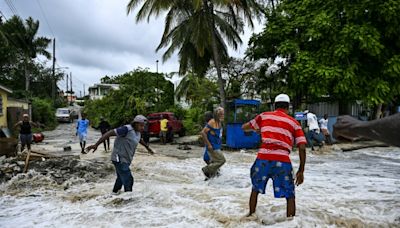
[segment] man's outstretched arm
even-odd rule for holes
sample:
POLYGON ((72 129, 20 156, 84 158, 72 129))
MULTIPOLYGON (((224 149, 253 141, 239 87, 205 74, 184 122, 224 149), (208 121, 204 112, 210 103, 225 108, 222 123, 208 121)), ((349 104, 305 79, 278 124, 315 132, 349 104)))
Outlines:
POLYGON ((93 154, 97 149, 97 147, 107 139, 112 136, 116 136, 117 135, 114 130, 111 130, 109 131, 103 135, 102 136, 97 142, 96 144, 92 145, 87 147, 86 150, 88 153, 91 150, 93 150, 93 154))

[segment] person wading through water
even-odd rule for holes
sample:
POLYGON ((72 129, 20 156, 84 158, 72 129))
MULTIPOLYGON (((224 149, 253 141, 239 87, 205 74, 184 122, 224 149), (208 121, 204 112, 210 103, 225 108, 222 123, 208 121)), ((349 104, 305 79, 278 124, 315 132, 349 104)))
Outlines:
POLYGON ((117 177, 112 192, 117 195, 124 185, 124 192, 131 192, 134 181, 130 168, 130 166, 138 144, 142 144, 148 151, 150 154, 154 154, 152 150, 141 138, 141 133, 144 129, 144 125, 147 120, 144 116, 140 115, 136 115, 134 119, 131 124, 125 125, 121 127, 111 130, 106 133, 98 140, 96 144, 87 147, 86 150, 87 151, 93 150, 93 154, 97 149, 97 147, 107 139, 112 136, 117 136, 114 142, 113 150, 111 156, 111 160, 115 167, 117 177))
POLYGON ((215 109, 213 119, 209 120, 207 124, 203 129, 201 133, 205 143, 206 148, 206 152, 210 157, 211 159, 208 165, 202 168, 202 170, 207 180, 217 175, 219 168, 226 162, 223 152, 221 151, 222 143, 222 122, 224 119, 224 110, 221 106, 215 109))
POLYGON ((242 128, 245 131, 259 131, 261 134, 261 139, 262 143, 258 152, 257 158, 250 170, 252 186, 252 190, 249 202, 249 212, 247 216, 252 216, 255 212, 259 193, 264 194, 267 183, 270 178, 273 180, 274 198, 286 198, 287 204, 287 217, 295 216, 296 209, 295 204, 295 192, 294 179, 292 173, 292 165, 289 155, 295 142, 299 149, 300 165, 296 175, 296 185, 302 184, 304 179, 303 175, 306 158, 306 151, 305 146, 307 142, 301 127, 299 123, 292 117, 288 115, 290 100, 289 96, 285 94, 280 94, 275 99, 275 111, 262 113, 249 122, 243 125, 242 128))
POLYGON ((81 153, 83 154, 87 153, 85 151, 86 142, 87 138, 87 130, 89 126, 89 121, 90 120, 86 119, 86 115, 85 113, 81 113, 81 118, 82 119, 78 120, 76 128, 76 136, 80 137, 79 138, 81 150, 81 153))
MULTIPOLYGON (((213 112, 211 111, 207 111, 204 115, 205 122, 204 127, 206 127, 208 123, 213 117, 213 112)), ((205 146, 203 155, 203 159, 204 161, 207 165, 211 163, 210 162, 211 159, 207 151, 207 146, 205 146)))

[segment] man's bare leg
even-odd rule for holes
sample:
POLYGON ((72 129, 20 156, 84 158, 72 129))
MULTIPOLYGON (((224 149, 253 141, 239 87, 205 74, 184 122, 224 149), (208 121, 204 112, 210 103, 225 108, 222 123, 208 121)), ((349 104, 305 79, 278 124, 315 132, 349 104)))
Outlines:
POLYGON ((249 202, 249 206, 250 210, 248 215, 246 216, 248 217, 255 213, 256 208, 257 204, 258 196, 259 193, 253 190, 252 190, 249 202))
POLYGON ((287 200, 287 217, 291 217, 295 216, 296 210, 295 202, 295 198, 290 198, 285 200, 287 200))

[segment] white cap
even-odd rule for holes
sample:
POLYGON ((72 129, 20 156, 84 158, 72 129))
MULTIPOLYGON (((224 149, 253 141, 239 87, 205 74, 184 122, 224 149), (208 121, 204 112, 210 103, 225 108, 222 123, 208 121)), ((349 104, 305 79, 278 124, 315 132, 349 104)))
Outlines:
POLYGON ((275 101, 274 101, 275 103, 279 102, 283 102, 290 103, 290 99, 288 95, 286 94, 280 94, 275 97, 275 101))
POLYGON ((29 115, 27 114, 23 114, 23 117, 29 117, 29 115))
POLYGON ((133 122, 140 123, 145 123, 146 120, 147 122, 147 118, 142 115, 137 115, 137 117, 136 115, 133 121, 133 122))
POLYGON ((305 110, 304 112, 305 114, 309 113, 309 110, 305 110))

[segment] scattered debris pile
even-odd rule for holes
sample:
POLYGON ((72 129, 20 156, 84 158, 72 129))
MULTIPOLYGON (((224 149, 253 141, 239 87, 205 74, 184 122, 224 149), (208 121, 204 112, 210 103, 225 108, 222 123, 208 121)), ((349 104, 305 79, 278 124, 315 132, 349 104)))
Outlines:
MULTIPOLYGON (((72 178, 81 178, 88 182, 96 181, 114 172, 114 168, 111 163, 100 161, 92 161, 80 160, 79 156, 63 156, 58 157, 47 155, 39 155, 32 152, 29 159, 29 170, 34 170, 42 175, 50 178, 58 184, 61 184, 72 178)), ((25 164, 26 153, 15 157, 6 158, 5 156, 0 157, 0 183, 3 183, 11 179, 15 176, 23 172, 25 164)))
POLYGON ((16 152, 16 148, 18 143, 17 139, 11 138, 0 138, 0 156, 4 155, 8 157, 11 156, 15 156, 16 152))

